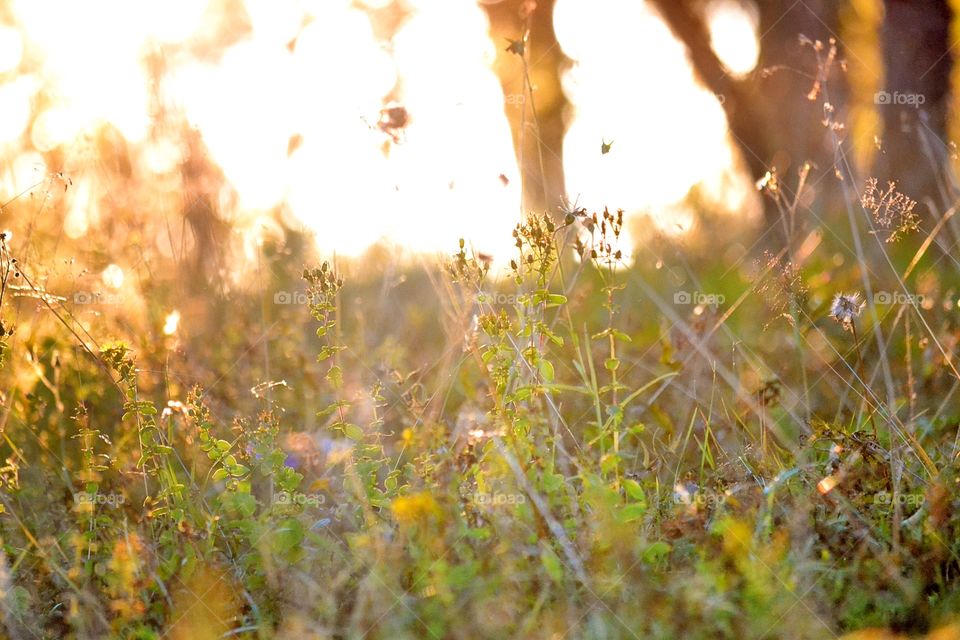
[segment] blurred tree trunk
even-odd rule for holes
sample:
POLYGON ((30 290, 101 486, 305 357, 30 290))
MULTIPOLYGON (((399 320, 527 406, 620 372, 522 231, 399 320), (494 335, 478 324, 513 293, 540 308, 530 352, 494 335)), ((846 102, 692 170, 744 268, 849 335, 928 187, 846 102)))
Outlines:
POLYGON ((951 205, 950 190, 945 181, 951 151, 946 136, 952 62, 949 38, 951 11, 946 0, 886 0, 882 37, 886 78, 884 90, 875 97, 881 113, 884 130, 882 152, 878 158, 875 170, 880 181, 895 180, 903 192, 922 203, 932 198, 935 207, 951 205))
MULTIPOLYGON (((794 176, 787 183, 787 188, 795 184, 796 173, 806 160, 814 165, 810 183, 829 186, 833 169, 833 147, 830 133, 824 125, 826 102, 839 110, 846 89, 836 60, 829 68, 821 68, 829 53, 831 39, 839 30, 839 3, 834 0, 764 0, 756 3, 760 41, 760 58, 756 69, 744 78, 731 75, 711 47, 705 3, 695 0, 649 0, 679 40, 686 45, 695 72, 707 88, 717 94, 723 105, 732 136, 752 177, 758 180, 775 167, 781 177, 794 176), (818 57, 812 46, 802 44, 801 36, 824 43, 818 57)), ((768 218, 778 214, 768 206, 768 218)))
POLYGON ((193 244, 192 254, 181 263, 185 274, 184 281, 194 288, 194 292, 205 292, 221 290, 223 286, 222 276, 226 265, 226 259, 229 248, 230 225, 219 214, 219 192, 225 181, 222 171, 208 162, 209 154, 199 132, 185 128, 185 156, 180 168, 183 184, 184 201, 182 214, 192 236, 193 244))
POLYGON ((484 5, 490 21, 490 36, 498 46, 496 68, 505 95, 505 112, 511 125, 524 188, 524 210, 555 210, 565 192, 563 165, 563 139, 566 129, 563 114, 567 103, 562 91, 560 79, 563 68, 568 62, 557 41, 553 26, 553 11, 555 0, 507 0, 484 5), (522 57, 507 49, 510 42, 522 39, 525 29, 529 29, 529 35, 522 57), (527 76, 533 86, 532 94, 525 85, 523 59, 527 61, 527 76))
MULTIPOLYGON (((731 134, 749 174, 756 181, 775 167, 789 190, 795 183, 796 172, 808 160, 814 167, 809 183, 832 193, 835 158, 834 140, 823 124, 827 102, 837 111, 836 121, 845 120, 847 84, 839 62, 849 55, 840 39, 840 12, 845 4, 836 0, 764 0, 756 2, 761 55, 756 70, 744 78, 730 74, 711 47, 703 0, 648 0, 687 49, 695 72, 707 88, 716 93, 724 106, 731 134), (838 58, 823 78, 813 47, 801 44, 801 36, 824 43, 820 63, 828 54, 830 38, 837 38, 838 58)), ((930 198, 940 207, 957 197, 956 184, 946 170, 952 151, 946 137, 952 56, 949 48, 950 0, 884 0, 883 69, 875 69, 876 77, 885 77, 884 91, 875 97, 884 127, 882 150, 872 171, 881 181, 896 180, 904 192, 921 202, 930 198)), ((563 194, 562 148, 564 129, 562 114, 566 103, 558 83, 565 59, 557 45, 552 23, 554 0, 541 0, 528 19, 524 13, 530 0, 508 0, 486 6, 491 23, 491 35, 505 46, 499 47, 497 65, 506 98, 505 110, 513 128, 526 192, 525 209, 552 208, 563 194), (538 127, 522 82, 522 63, 516 55, 505 51, 507 40, 520 38, 527 25, 531 31, 527 54, 535 93, 538 127)), ((768 206, 768 219, 779 214, 768 206)))

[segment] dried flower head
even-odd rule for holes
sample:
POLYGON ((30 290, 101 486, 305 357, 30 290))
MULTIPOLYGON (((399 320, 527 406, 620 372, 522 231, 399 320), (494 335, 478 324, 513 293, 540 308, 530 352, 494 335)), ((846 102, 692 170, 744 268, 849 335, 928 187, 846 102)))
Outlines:
POLYGON ((838 51, 836 39, 830 38, 826 47, 821 40, 813 40, 801 34, 799 40, 801 46, 809 46, 813 51, 817 60, 817 72, 814 83, 807 95, 808 101, 816 101, 821 95, 824 87, 830 75, 832 67, 836 60, 838 51))
POLYGON ((558 258, 555 236, 558 230, 557 225, 549 214, 538 215, 532 214, 522 223, 517 225, 512 233, 515 245, 519 254, 517 259, 511 260, 510 265, 513 272, 515 281, 520 284, 526 274, 536 274, 541 285, 545 286, 552 268, 558 258))
POLYGON ((559 212, 564 216, 564 225, 572 225, 578 218, 583 219, 587 218, 587 210, 579 205, 579 196, 574 201, 570 201, 566 196, 561 196, 561 203, 558 207, 559 212))
POLYGON ((781 194, 780 184, 778 179, 776 167, 774 167, 769 171, 767 171, 765 175, 755 183, 757 190, 767 195, 773 199, 778 200, 781 194))
POLYGON ((480 252, 467 251, 465 241, 462 237, 459 241, 459 252, 453 255, 453 259, 447 264, 447 270, 453 282, 462 282, 467 284, 471 289, 475 289, 484 278, 493 264, 493 256, 480 252))
POLYGON ((855 293, 845 294, 840 293, 836 294, 831 305, 830 316, 842 324, 845 330, 852 330, 855 318, 859 316, 865 304, 860 294, 856 292, 855 293))
POLYGON ((864 191, 861 197, 861 206, 872 215, 877 225, 887 232, 886 242, 894 242, 898 240, 904 235, 919 229, 919 217, 914 211, 916 201, 897 191, 895 182, 889 181, 886 190, 878 189, 878 182, 876 178, 869 178, 866 183, 864 191))
POLYGON ((595 213, 590 216, 584 216, 582 220, 584 231, 576 238, 575 249, 582 258, 587 257, 612 269, 614 264, 621 263, 623 256, 622 250, 617 247, 622 230, 625 212, 621 209, 614 214, 605 208, 601 216, 595 213))

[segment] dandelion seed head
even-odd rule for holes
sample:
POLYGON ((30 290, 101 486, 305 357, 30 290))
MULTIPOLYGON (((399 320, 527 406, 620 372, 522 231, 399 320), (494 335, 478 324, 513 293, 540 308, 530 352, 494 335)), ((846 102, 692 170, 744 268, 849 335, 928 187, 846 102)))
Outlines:
POLYGON ((855 318, 859 316, 865 304, 861 296, 858 292, 846 294, 840 293, 836 294, 831 305, 830 316, 843 325, 844 329, 848 330, 852 328, 855 318))

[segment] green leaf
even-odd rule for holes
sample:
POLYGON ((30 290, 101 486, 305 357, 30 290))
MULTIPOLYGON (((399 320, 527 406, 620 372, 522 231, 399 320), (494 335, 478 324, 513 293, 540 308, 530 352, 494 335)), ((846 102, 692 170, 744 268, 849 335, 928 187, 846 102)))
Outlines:
POLYGON ((362 441, 365 434, 360 426, 353 424, 347 423, 343 425, 344 435, 350 439, 356 441, 362 441))
POLYGON ((671 545, 662 541, 657 541, 647 546, 642 555, 642 559, 646 562, 652 564, 666 557, 672 549, 671 545))
POLYGON ((618 511, 616 517, 619 522, 624 523, 631 522, 642 519, 647 510, 647 505, 644 503, 637 502, 625 506, 618 511))
POLYGON ((284 467, 277 477, 277 482, 280 489, 285 491, 292 492, 298 488, 304 476, 290 467, 284 467))
POLYGON ((602 457, 600 462, 601 466, 601 470, 605 473, 609 473, 615 470, 620 461, 620 457, 614 453, 608 453, 602 457))
POLYGON ((530 398, 532 394, 532 388, 527 386, 518 388, 515 393, 511 396, 506 399, 510 402, 521 402, 530 398))
POLYGON ((627 495, 635 501, 646 503, 646 498, 645 493, 641 485, 637 481, 630 479, 625 479, 623 485, 627 495))
POLYGON ((541 359, 538 366, 540 372, 544 379, 548 382, 553 382, 555 377, 555 371, 552 363, 545 359, 541 359))
POLYGON ((238 514, 243 518, 249 518, 256 512, 257 506, 257 502, 255 497, 249 493, 235 492, 222 494, 220 499, 225 509, 238 514))
POLYGON ((330 358, 335 354, 335 350, 328 345, 324 345, 319 349, 317 358, 318 362, 322 362, 330 358))
POLYGON ((339 389, 342 385, 343 379, 342 371, 340 367, 334 364, 329 370, 326 377, 329 382, 335 389, 339 389))
POLYGON ((538 329, 552 342, 561 348, 564 344, 563 338, 553 333, 543 322, 538 323, 538 329))
POLYGON ((293 518, 289 518, 280 523, 275 536, 275 546, 277 551, 281 553, 289 552, 299 546, 305 536, 305 531, 301 522, 293 518))
POLYGON ((544 488, 548 493, 552 493, 558 490, 564 484, 564 476, 561 474, 548 472, 543 475, 542 483, 544 488))
POLYGON ((549 547, 543 546, 540 555, 541 562, 550 577, 554 582, 559 583, 562 581, 564 572, 562 564, 556 554, 549 547))
POLYGON ((224 480, 229 477, 229 473, 226 468, 221 467, 215 471, 212 477, 214 481, 220 481, 224 480))

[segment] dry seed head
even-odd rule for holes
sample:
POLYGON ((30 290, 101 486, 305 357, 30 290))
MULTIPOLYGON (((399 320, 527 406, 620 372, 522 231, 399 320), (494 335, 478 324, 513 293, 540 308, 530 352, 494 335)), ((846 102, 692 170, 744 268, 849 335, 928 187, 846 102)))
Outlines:
POLYGON ((764 176, 755 183, 757 190, 767 195, 775 200, 779 199, 780 195, 780 184, 778 180, 777 171, 775 167, 770 170, 764 176))
POLYGON ((845 294, 840 293, 836 294, 831 305, 830 316, 843 325, 845 330, 852 330, 854 319, 859 316, 865 304, 860 294, 856 291, 855 293, 845 294))
POLYGON ((886 242, 895 242, 905 235, 918 229, 920 220, 918 215, 914 211, 916 201, 896 190, 896 183, 892 181, 888 182, 886 190, 878 188, 878 182, 876 178, 869 178, 866 182, 865 188, 861 199, 861 206, 872 215, 877 225, 887 232, 886 242))

